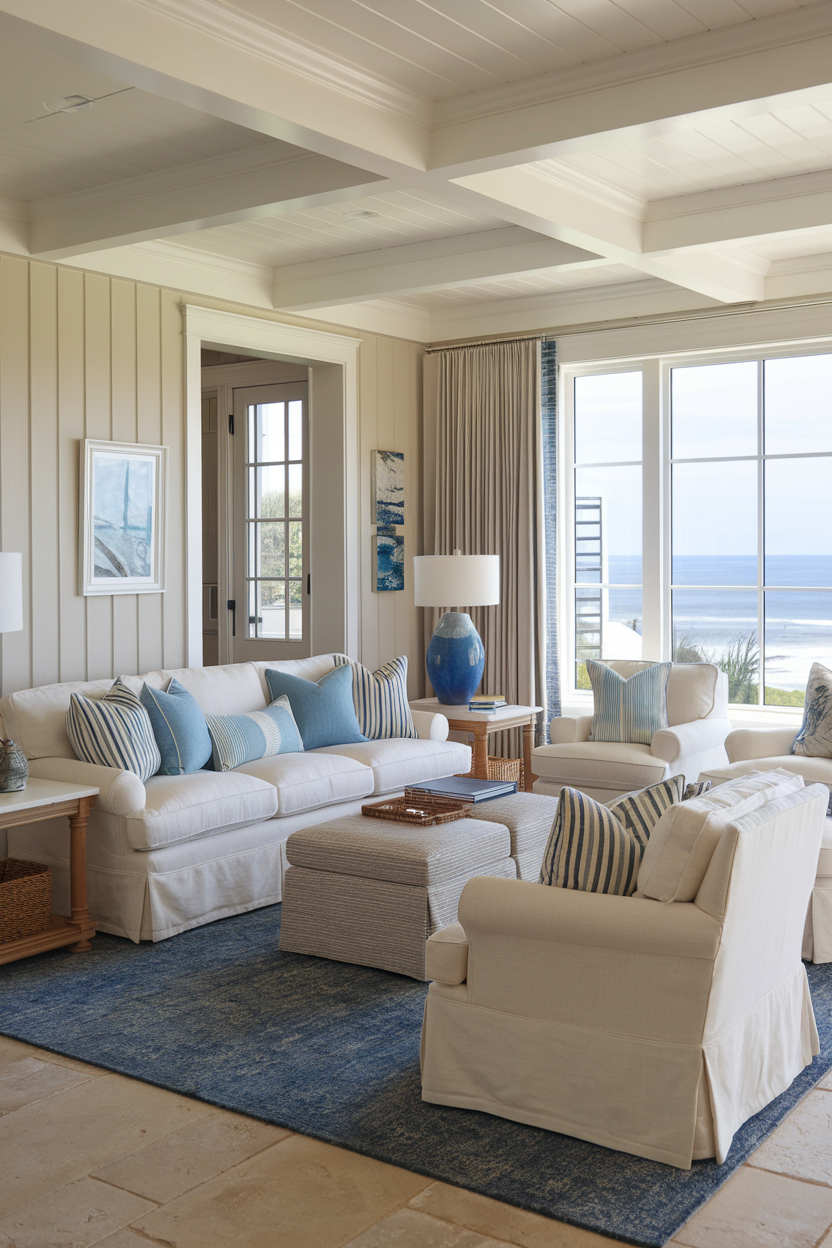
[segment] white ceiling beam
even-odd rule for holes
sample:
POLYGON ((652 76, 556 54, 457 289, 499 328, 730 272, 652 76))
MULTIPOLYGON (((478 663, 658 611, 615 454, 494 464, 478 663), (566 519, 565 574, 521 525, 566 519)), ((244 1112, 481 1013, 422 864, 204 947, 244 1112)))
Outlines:
POLYGON ((385 183, 367 172, 321 156, 304 153, 295 156, 283 143, 267 144, 160 172, 135 177, 89 190, 70 193, 33 202, 30 209, 30 249, 33 254, 54 260, 237 222, 372 193, 385 183))

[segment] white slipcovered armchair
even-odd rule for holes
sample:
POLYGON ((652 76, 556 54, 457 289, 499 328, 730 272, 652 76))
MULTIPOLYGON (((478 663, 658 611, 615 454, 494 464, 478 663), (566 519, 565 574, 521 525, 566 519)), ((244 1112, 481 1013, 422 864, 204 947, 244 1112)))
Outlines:
MULTIPOLYGON (((653 734, 651 745, 589 741, 592 715, 553 718, 550 725, 550 744, 537 747, 532 751, 532 769, 538 778, 533 785, 535 792, 556 796, 563 786, 574 787, 604 803, 619 795, 654 784, 672 775, 681 774, 694 781, 702 770, 727 764, 724 741, 732 725, 727 717, 728 677, 714 664, 673 664, 667 686, 668 727, 653 734)), ((651 665, 646 661, 605 661, 607 665, 626 679, 651 665)))
MULTIPOLYGON (((739 729, 728 734, 725 744, 729 766, 704 768, 701 779, 710 779, 715 786, 752 771, 767 771, 781 768, 802 775, 806 783, 818 782, 826 785, 832 794, 832 759, 794 755, 790 751, 798 726, 785 728, 739 729)), ((815 963, 832 963, 832 818, 826 818, 817 867, 817 874, 807 914, 803 945, 803 957, 815 963)))
POLYGON ((460 898, 458 922, 434 934, 427 943, 427 976, 433 979, 426 1002, 422 1040, 422 1094, 425 1101, 483 1111, 684 1168, 696 1157, 724 1160, 736 1130, 786 1088, 820 1049, 800 947, 806 905, 812 885, 826 804, 826 789, 812 784, 722 820, 703 860, 704 874, 692 901, 663 901, 581 892, 516 880, 480 877, 467 882, 460 898))

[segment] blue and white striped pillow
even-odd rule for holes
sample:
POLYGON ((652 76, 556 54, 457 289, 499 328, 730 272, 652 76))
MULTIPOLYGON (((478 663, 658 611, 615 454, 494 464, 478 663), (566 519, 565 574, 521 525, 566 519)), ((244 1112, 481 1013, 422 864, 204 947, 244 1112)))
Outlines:
MULTIPOLYGON (((635 792, 610 801, 607 806, 636 840, 641 856, 653 830, 667 809, 695 794, 687 792, 697 786, 689 785, 685 789, 685 777, 681 774, 676 775, 635 792)), ((708 788, 711 782, 705 782, 708 788)))
POLYGON ((649 745, 655 732, 668 726, 666 699, 666 687, 672 666, 670 662, 653 664, 626 679, 605 664, 587 659, 586 664, 594 695, 594 711, 592 719, 590 740, 595 741, 635 743, 649 745))
POLYGON ((360 731, 367 739, 396 738, 417 738, 418 734, 413 722, 407 695, 407 656, 401 656, 372 672, 360 663, 341 655, 334 655, 335 667, 350 664, 353 674, 353 700, 360 731))
POLYGON ((285 753, 303 752, 304 745, 287 696, 283 694, 261 711, 227 716, 209 715, 205 717, 212 743, 212 758, 214 771, 227 771, 248 762, 285 753))
POLYGON ((558 807, 544 855, 539 882, 543 884, 583 891, 628 896, 635 892, 642 849, 622 822, 604 805, 577 790, 565 787, 560 790, 558 807))
POLYGON ((77 758, 90 763, 132 771, 144 782, 159 770, 162 761, 147 710, 120 677, 100 700, 72 693, 66 723, 68 737, 77 758))

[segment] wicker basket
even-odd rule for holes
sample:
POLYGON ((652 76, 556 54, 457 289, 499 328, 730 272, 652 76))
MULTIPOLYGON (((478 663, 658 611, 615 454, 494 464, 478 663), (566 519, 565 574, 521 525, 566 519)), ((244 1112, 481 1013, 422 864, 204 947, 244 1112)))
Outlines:
POLYGON ((472 803, 462 800, 424 794, 421 793, 362 806, 362 815, 422 826, 446 823, 464 818, 473 808, 472 803))
MULTIPOLYGON (((524 789, 524 763, 522 759, 507 759, 489 755, 487 762, 487 780, 508 781, 516 781, 519 789, 524 789)), ((466 778, 474 778, 473 770, 464 774, 466 778)))
POLYGON ((0 860, 0 944, 32 935, 49 928, 51 920, 51 872, 49 867, 43 864, 14 859, 0 860))

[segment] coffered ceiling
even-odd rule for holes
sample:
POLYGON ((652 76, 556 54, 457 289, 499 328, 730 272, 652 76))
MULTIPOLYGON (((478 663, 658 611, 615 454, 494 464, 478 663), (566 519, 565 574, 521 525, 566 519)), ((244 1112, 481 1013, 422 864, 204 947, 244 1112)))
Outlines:
POLYGON ((442 0, 107 0, 0 0, 0 247, 217 296, 427 339, 558 325, 608 315, 786 298, 832 290, 832 0, 442 0))

